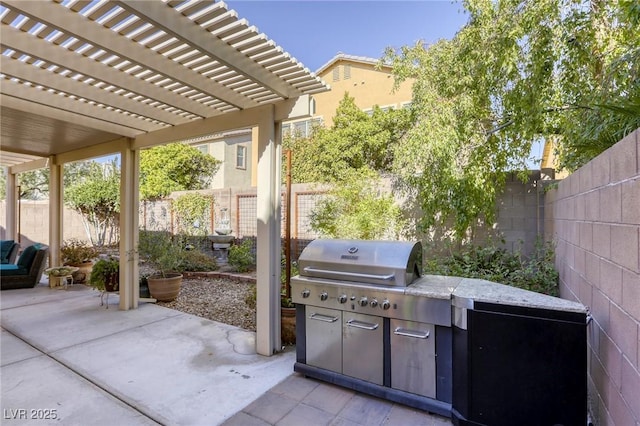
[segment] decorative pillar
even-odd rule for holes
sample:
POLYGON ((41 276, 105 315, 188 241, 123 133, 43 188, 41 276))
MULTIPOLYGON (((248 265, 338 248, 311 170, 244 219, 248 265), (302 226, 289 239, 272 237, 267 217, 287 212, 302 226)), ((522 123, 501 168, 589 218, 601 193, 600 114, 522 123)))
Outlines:
POLYGON ((62 245, 63 233, 63 189, 64 185, 63 178, 63 165, 58 163, 55 156, 49 157, 49 266, 61 266, 61 256, 60 249, 62 245))
POLYGON ((5 239, 18 241, 17 228, 17 194, 16 175, 11 168, 6 168, 6 198, 5 239))
POLYGON ((261 115, 258 125, 257 196, 257 275, 256 352, 262 355, 269 356, 281 350, 280 321, 280 263, 281 250, 280 227, 280 172, 281 154, 280 145, 276 139, 276 131, 274 121, 274 111, 273 107, 261 115))
POLYGON ((119 309, 124 310, 134 309, 138 307, 139 299, 139 267, 138 263, 139 255, 137 250, 139 235, 139 173, 140 151, 131 148, 131 139, 126 148, 121 151, 120 211, 120 244, 119 248, 120 262, 119 309))

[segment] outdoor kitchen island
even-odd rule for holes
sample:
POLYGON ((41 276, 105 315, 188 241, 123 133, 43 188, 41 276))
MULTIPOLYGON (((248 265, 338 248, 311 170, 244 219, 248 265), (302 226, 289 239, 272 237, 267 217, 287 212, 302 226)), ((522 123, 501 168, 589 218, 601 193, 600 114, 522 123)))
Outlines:
POLYGON ((587 414, 587 358, 586 339, 587 309, 581 304, 488 281, 444 276, 420 276, 422 252, 420 243, 346 240, 315 240, 302 252, 298 263, 300 275, 292 278, 292 294, 297 310, 297 358, 294 370, 311 377, 448 417, 457 425, 585 425, 587 414))

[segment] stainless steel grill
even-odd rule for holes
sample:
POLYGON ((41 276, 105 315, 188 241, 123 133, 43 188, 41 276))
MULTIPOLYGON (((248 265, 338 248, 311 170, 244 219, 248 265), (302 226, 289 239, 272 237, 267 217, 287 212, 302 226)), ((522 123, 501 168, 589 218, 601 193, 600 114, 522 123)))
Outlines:
MULTIPOLYGON (((436 356, 436 341, 442 329, 446 330, 441 338, 447 339, 450 335, 451 317, 451 298, 434 298, 417 295, 407 291, 412 284, 420 280, 422 265, 422 248, 420 243, 392 241, 328 240, 318 239, 310 243, 298 259, 299 275, 292 278, 292 297, 299 310, 297 327, 304 327, 303 337, 297 340, 298 361, 295 369, 318 378, 336 380, 352 388, 367 388, 369 393, 389 396, 394 393, 401 402, 415 398, 427 398, 430 411, 448 414, 450 399, 450 372, 441 371, 439 380, 436 356), (438 381, 444 384, 439 392, 436 385, 438 381), (440 393, 443 401, 436 401, 440 393)), ((450 351, 443 354, 442 360, 451 359, 450 351)))
POLYGON ((294 370, 308 376, 452 418, 456 424, 466 424, 498 426, 556 424, 585 424, 586 402, 586 330, 586 310, 579 304, 487 281, 438 276, 421 276, 422 249, 420 243, 391 241, 315 240, 304 249, 298 261, 300 274, 291 279, 293 300, 296 304, 296 361, 294 370))

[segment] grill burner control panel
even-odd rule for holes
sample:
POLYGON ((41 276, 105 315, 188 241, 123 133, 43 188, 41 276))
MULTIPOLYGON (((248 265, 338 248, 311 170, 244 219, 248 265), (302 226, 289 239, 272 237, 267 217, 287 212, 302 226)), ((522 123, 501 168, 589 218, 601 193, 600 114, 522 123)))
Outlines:
POLYGON ((293 302, 302 304, 391 318, 422 322, 446 326, 451 326, 451 303, 449 299, 436 299, 405 294, 403 287, 390 287, 353 285, 345 282, 339 284, 334 281, 323 283, 318 279, 310 279, 298 276, 291 280, 293 302))

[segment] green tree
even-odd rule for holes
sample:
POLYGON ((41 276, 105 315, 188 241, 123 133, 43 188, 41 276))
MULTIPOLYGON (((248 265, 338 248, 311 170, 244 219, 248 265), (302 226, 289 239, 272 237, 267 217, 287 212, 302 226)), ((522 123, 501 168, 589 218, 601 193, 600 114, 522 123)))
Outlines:
POLYGON ((400 207, 395 203, 392 194, 380 190, 382 183, 378 175, 373 171, 351 169, 345 173, 343 181, 334 185, 327 195, 311 213, 311 228, 321 233, 323 237, 372 240, 377 239, 398 239, 402 232, 404 223, 400 207))
POLYGON ((151 200, 163 198, 175 191, 205 189, 220 167, 220 161, 209 155, 203 153, 194 147, 181 143, 172 143, 142 151, 140 163, 140 197, 144 200, 151 200))
MULTIPOLYGON (((49 192, 49 169, 39 169, 20 173, 17 176, 17 183, 20 188, 19 199, 44 199, 48 198, 49 192)), ((87 176, 90 172, 90 161, 79 161, 81 162, 68 163, 64 165, 63 176, 65 182, 71 182, 76 181, 84 176, 87 176)), ((0 173, 0 199, 6 199, 6 169, 0 173)))
POLYGON ((172 204, 172 208, 176 212, 179 229, 187 235, 194 236, 205 236, 209 233, 212 233, 212 230, 207 229, 207 214, 212 206, 213 200, 213 196, 196 193, 188 193, 178 197, 172 204))
POLYGON ((410 123, 410 111, 405 109, 384 111, 377 107, 374 108, 372 115, 365 113, 356 106, 354 98, 345 93, 337 109, 331 128, 317 127, 310 138, 287 138, 283 145, 293 151, 292 178, 295 182, 341 182, 354 170, 370 170, 379 173, 386 173, 391 169, 393 148, 410 123))
POLYGON ((545 0, 524 2, 513 0, 468 0, 463 3, 469 14, 468 24, 451 40, 442 40, 427 48, 420 43, 397 50, 388 49, 383 60, 392 64, 397 83, 410 79, 414 79, 412 106, 414 122, 399 144, 395 144, 393 171, 398 176, 400 186, 420 211, 420 225, 425 228, 453 219, 457 238, 462 238, 481 219, 493 223, 496 196, 504 186, 506 172, 513 170, 525 171, 532 143, 545 138, 553 138, 558 144, 563 166, 570 168, 579 166, 639 125, 640 114, 636 114, 640 90, 638 64, 640 34, 637 30, 639 9, 616 2, 571 0, 545 0))
POLYGON ((115 160, 108 164, 92 163, 89 175, 72 184, 65 190, 64 199, 67 206, 77 211, 81 215, 86 233, 93 245, 100 246, 115 243, 117 239, 117 229, 120 205, 120 171, 115 160))
POLYGON ((393 163, 393 149, 411 122, 411 113, 408 109, 384 111, 375 106, 371 115, 364 112, 356 106, 354 98, 345 93, 337 109, 331 128, 317 127, 310 138, 292 138, 285 141, 285 147, 293 150, 292 180, 296 182, 312 182, 329 184, 330 188, 326 198, 318 204, 312 213, 311 227, 324 236, 338 238, 380 239, 397 238, 402 230, 403 224, 401 212, 391 195, 382 193, 379 189, 382 177, 390 171, 393 163))

